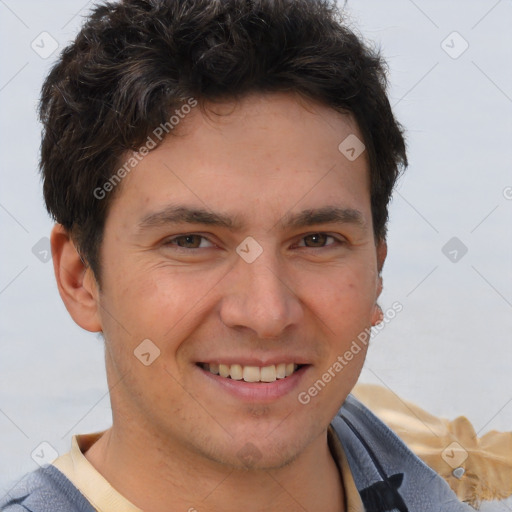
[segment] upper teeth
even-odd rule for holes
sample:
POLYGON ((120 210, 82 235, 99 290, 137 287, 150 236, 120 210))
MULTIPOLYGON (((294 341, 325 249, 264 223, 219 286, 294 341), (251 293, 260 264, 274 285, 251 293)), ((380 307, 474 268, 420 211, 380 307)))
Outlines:
POLYGON ((212 374, 217 374, 223 377, 230 377, 234 380, 243 380, 247 382, 273 382, 277 379, 282 379, 291 375, 299 366, 293 363, 284 363, 262 367, 252 366, 243 366, 239 364, 226 365, 224 364, 203 364, 204 369, 209 370, 212 374))

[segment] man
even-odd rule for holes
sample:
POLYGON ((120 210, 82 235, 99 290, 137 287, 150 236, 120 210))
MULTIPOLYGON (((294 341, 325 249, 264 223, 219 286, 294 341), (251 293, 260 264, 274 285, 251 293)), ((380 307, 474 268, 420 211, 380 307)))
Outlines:
POLYGON ((334 4, 311 0, 281 1, 131 0, 96 7, 74 42, 66 48, 42 87, 41 116, 44 126, 41 163, 46 204, 56 223, 51 238, 55 275, 64 304, 79 327, 103 334, 114 425, 107 431, 74 437, 71 452, 32 474, 7 496, 1 506, 8 511, 233 511, 462 511, 471 509, 387 427, 350 394, 357 380, 366 355, 369 329, 384 318, 377 301, 382 289, 381 271, 386 257, 387 206, 399 171, 407 163, 403 135, 386 98, 383 62, 345 27, 334 4))

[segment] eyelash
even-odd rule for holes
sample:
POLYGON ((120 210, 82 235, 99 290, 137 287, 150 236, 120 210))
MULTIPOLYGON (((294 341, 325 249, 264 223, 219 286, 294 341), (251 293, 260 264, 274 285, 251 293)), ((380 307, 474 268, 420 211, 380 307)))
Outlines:
MULTIPOLYGON (((329 238, 333 239, 336 243, 332 243, 328 245, 319 247, 313 247, 301 246, 301 248, 310 249, 327 249, 333 246, 338 245, 346 245, 346 240, 338 238, 334 236, 327 233, 321 232, 315 232, 303 236, 300 240, 302 241, 307 238, 317 235, 325 235, 329 240, 329 238)), ((195 237, 199 237, 213 244, 208 238, 203 235, 198 234, 194 233, 187 233, 185 234, 179 235, 167 240, 162 244, 165 246, 173 246, 176 240, 194 236, 195 237)), ((188 248, 177 246, 175 246, 175 250, 182 251, 192 251, 200 249, 209 249, 213 247, 204 247, 188 248)))

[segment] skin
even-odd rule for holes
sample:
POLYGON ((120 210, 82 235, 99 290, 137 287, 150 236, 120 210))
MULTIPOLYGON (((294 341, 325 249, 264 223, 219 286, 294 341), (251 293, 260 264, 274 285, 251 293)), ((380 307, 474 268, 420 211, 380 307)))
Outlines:
POLYGON ((106 366, 113 413, 113 425, 84 455, 120 493, 141 509, 155 511, 244 511, 337 511, 345 509, 342 480, 327 445, 327 427, 357 380, 366 354, 364 349, 306 406, 297 401, 298 394, 308 389, 347 350, 360 332, 379 321, 380 311, 376 302, 383 286, 379 274, 386 255, 386 244, 374 240, 370 203, 369 171, 366 153, 350 162, 337 147, 351 133, 363 139, 352 117, 291 94, 249 95, 237 104, 216 104, 213 116, 196 107, 180 125, 178 136, 168 136, 162 145, 149 153, 121 183, 107 217, 101 251, 102 277, 101 290, 90 269, 84 267, 67 232, 57 223, 52 233, 53 258, 59 290, 71 317, 84 329, 103 332, 106 346, 106 366), (294 361, 298 356, 309 364, 293 389, 282 396, 264 401, 232 395, 196 365, 201 362, 243 359, 294 361), (186 205, 237 217, 243 224, 240 230, 202 224, 165 224, 143 229, 137 227, 145 216, 172 204, 186 205), (288 215, 329 205, 358 210, 363 222, 326 222, 304 227, 283 227, 278 223, 288 215), (160 356, 146 367, 133 353, 143 339, 149 339, 160 349, 160 356), (250 235, 264 251, 249 264, 235 250, 250 235), (249 442, 257 455, 252 462, 241 457, 249 442), (191 233, 206 238, 175 239, 191 233))

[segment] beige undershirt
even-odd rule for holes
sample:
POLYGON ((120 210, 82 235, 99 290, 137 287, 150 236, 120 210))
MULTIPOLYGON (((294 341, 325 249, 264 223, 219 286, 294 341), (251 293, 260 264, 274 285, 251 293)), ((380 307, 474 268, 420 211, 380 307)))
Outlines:
POLYGON ((97 471, 84 455, 84 454, 101 436, 105 432, 98 432, 94 433, 81 435, 76 435, 72 436, 71 450, 51 463, 68 478, 73 484, 87 499, 96 510, 100 512, 141 512, 143 511, 130 502, 111 486, 107 480, 97 471))
MULTIPOLYGON (((67 453, 57 458, 52 464, 68 478, 73 484, 87 499, 98 512, 143 512, 139 508, 132 504, 110 485, 108 481, 101 475, 83 454, 101 437, 104 432, 97 432, 92 434, 76 435, 72 437, 71 450, 67 453)), ((364 508, 359 494, 356 487, 341 443, 331 427, 329 427, 328 438, 331 451, 336 463, 342 474, 346 503, 346 512, 364 512, 364 508)))

